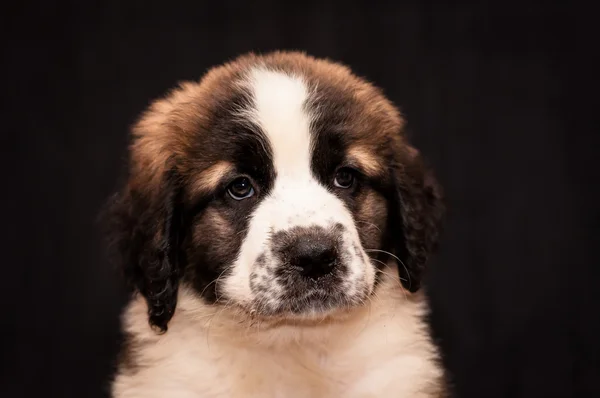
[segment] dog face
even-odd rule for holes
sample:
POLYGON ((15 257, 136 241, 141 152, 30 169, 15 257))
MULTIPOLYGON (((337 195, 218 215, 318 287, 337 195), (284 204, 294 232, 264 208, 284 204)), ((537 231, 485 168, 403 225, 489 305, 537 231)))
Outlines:
POLYGON ((187 83, 150 107, 133 129, 129 179, 123 191, 112 200, 112 235, 128 278, 148 301, 150 323, 164 330, 175 310, 179 283, 191 285, 206 302, 215 305, 234 305, 255 316, 286 318, 314 318, 361 305, 376 289, 378 276, 389 260, 399 261, 399 276, 406 290, 417 291, 427 257, 436 244, 442 209, 437 184, 422 166, 418 152, 407 143, 402 134, 402 120, 396 108, 373 86, 358 78, 342 65, 296 53, 274 53, 262 56, 248 55, 210 71, 199 83, 187 83))

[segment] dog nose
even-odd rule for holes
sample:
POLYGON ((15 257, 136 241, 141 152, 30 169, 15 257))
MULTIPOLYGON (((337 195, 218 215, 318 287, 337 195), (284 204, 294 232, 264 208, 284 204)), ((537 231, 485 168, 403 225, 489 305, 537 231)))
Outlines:
POLYGON ((304 236, 299 238, 290 246, 290 262, 292 266, 296 267, 303 276, 313 279, 317 279, 332 272, 336 264, 337 258, 337 252, 333 242, 329 239, 317 236, 304 236))

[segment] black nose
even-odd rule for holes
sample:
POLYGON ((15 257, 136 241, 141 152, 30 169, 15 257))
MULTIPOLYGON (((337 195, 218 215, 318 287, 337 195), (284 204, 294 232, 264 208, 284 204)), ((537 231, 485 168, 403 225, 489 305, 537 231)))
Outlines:
POLYGON ((337 258, 337 252, 334 244, 331 239, 323 236, 308 234, 310 235, 298 236, 289 248, 289 256, 291 265, 297 268, 302 275, 309 278, 316 279, 332 272, 336 264, 337 258))

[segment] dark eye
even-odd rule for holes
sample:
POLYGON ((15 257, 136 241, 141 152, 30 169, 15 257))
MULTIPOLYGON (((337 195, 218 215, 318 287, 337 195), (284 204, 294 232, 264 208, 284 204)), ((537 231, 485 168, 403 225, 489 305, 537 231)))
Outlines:
POLYGON ((229 186, 227 192, 233 199, 238 200, 242 200, 250 197, 254 195, 254 189, 249 178, 245 177, 240 177, 233 181, 229 186))
POLYGON ((336 174, 334 181, 334 185, 339 188, 348 189, 353 185, 355 178, 353 170, 346 168, 341 168, 336 174))

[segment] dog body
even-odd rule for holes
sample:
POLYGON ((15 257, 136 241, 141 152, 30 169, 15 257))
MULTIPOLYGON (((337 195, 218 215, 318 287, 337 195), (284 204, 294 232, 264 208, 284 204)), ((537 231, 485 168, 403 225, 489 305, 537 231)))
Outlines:
POLYGON ((256 325, 243 327, 235 319, 239 316, 215 307, 202 305, 191 291, 180 292, 178 311, 170 323, 168 333, 159 336, 147 326, 147 308, 141 297, 132 302, 126 313, 126 331, 133 337, 130 341, 137 346, 137 362, 152 366, 134 365, 118 376, 114 387, 118 397, 324 397, 441 397, 443 392, 440 382, 443 375, 439 366, 435 349, 422 322, 422 317, 426 309, 419 294, 409 298, 405 297, 399 288, 397 279, 387 275, 379 288, 381 293, 370 304, 353 313, 343 320, 323 321, 315 325, 290 324, 273 327, 256 325))
POLYGON ((436 246, 442 212, 439 190, 431 175, 423 168, 418 152, 404 140, 400 113, 375 87, 356 77, 344 66, 297 53, 275 53, 262 56, 248 55, 210 71, 199 83, 188 83, 153 104, 134 128, 128 184, 112 203, 113 236, 126 276, 137 292, 123 316, 127 339, 112 390, 115 397, 438 397, 445 395, 444 375, 424 320, 427 306, 419 287, 427 258, 436 246))

